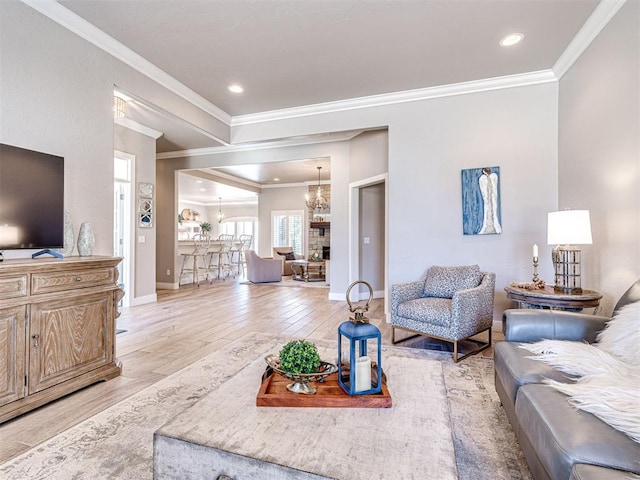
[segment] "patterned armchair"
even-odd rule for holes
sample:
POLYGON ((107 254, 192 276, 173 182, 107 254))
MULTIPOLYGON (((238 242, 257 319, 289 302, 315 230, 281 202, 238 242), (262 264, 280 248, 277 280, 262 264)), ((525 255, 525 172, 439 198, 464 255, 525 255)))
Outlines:
POLYGON ((428 270, 425 278, 414 282, 392 285, 391 292, 391 311, 390 322, 392 326, 393 344, 418 335, 423 335, 451 342, 454 346, 454 363, 472 354, 477 353, 491 346, 491 330, 493 319, 493 306, 495 286, 495 273, 481 272, 478 265, 471 266, 447 267, 432 266, 428 270), (459 342, 470 338, 484 331, 488 331, 488 341, 473 340, 479 347, 459 357, 459 342), (396 341, 396 328, 415 333, 410 337, 396 341))

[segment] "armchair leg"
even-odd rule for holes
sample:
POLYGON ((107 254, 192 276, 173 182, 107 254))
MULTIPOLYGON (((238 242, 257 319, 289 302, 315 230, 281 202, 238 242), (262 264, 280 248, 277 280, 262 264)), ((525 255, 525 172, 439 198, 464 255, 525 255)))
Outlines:
MULTIPOLYGON (((458 341, 454 341, 454 354, 453 358, 455 364, 471 355, 476 354, 490 347, 492 343, 492 337, 491 326, 486 330, 488 333, 488 342, 482 342, 474 339, 474 342, 478 343, 479 347, 461 356, 458 356, 459 352, 458 347, 458 341)), ((477 334, 485 332, 483 330, 477 334)), ((464 341, 472 337, 467 337, 464 341)))
POLYGON ((415 333, 412 335, 399 339, 396 338, 396 327, 392 327, 392 344, 396 344, 419 336, 421 335, 419 333, 415 333))
POLYGON ((452 343, 454 347, 453 356, 454 364, 470 356, 478 353, 488 348, 492 345, 492 336, 491 327, 488 328, 468 337, 458 340, 451 340, 433 335, 429 335, 413 331, 405 328, 392 326, 392 343, 396 344, 400 342, 420 336, 425 336, 452 343), (478 348, 471 350, 460 357, 459 346, 459 342, 469 339, 486 331, 488 332, 488 341, 486 342, 476 340, 472 340, 478 344, 478 348), (396 328, 412 333, 410 336, 400 339, 396 339, 396 328))

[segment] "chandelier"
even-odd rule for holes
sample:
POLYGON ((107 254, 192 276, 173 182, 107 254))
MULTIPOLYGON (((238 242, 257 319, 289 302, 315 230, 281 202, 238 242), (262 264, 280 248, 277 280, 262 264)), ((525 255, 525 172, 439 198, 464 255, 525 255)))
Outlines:
POLYGON ((126 103, 124 99, 118 96, 114 95, 113 99, 114 103, 113 108, 114 114, 114 118, 121 118, 125 116, 126 114, 125 109, 125 105, 126 103))
POLYGON ((225 216, 224 215, 221 209, 221 197, 219 197, 219 210, 217 214, 216 213, 216 218, 218 223, 221 223, 225 216))
POLYGON ((318 209, 321 210, 325 210, 329 208, 329 205, 327 201, 322 195, 322 191, 320 183, 320 174, 322 167, 318 165, 318 184, 316 194, 314 198, 313 198, 307 193, 305 197, 307 207, 314 210, 318 209))

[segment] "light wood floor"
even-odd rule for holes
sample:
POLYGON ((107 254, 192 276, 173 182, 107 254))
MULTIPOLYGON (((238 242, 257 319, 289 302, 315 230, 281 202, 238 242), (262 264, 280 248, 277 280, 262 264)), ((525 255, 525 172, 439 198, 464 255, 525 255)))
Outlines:
MULTIPOLYGON (((246 285, 230 279, 194 287, 189 284, 176 291, 159 291, 157 303, 123 309, 117 327, 128 330, 118 335, 116 353, 123 366, 122 376, 110 381, 96 384, 0 425, 0 464, 12 458, 135 393, 214 352, 226 344, 249 332, 261 332, 285 335, 294 338, 336 339, 338 325, 348 319, 349 312, 345 301, 328 301, 328 289, 246 285)), ((367 315, 371 322, 379 327, 383 335, 383 343, 391 343, 391 330, 385 321, 383 300, 373 300, 367 315)), ((503 338, 498 326, 494 324, 494 342, 503 338)), ((492 357, 492 348, 481 353, 492 357)))

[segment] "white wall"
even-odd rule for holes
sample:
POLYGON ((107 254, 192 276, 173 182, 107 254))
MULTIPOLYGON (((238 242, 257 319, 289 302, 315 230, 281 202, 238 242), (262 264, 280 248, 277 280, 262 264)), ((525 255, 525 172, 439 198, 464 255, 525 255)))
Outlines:
MULTIPOLYGON (((78 41, 75 35, 45 18, 20 2, 0 2, 0 58, 2 63, 0 71, 0 142, 63 156, 65 160, 65 209, 69 211, 76 235, 82 222, 92 222, 96 239, 94 254, 112 255, 113 205, 113 131, 112 107, 113 75, 108 55, 86 42, 78 41)), ((30 256, 31 252, 21 251, 8 251, 5 256, 30 256)))
POLYGON ((640 5, 638 1, 628 1, 620 10, 573 66, 560 81, 559 133, 559 208, 590 209, 592 226, 593 245, 581 245, 583 261, 583 287, 604 292, 603 313, 610 313, 616 301, 631 284, 640 278, 640 5))

